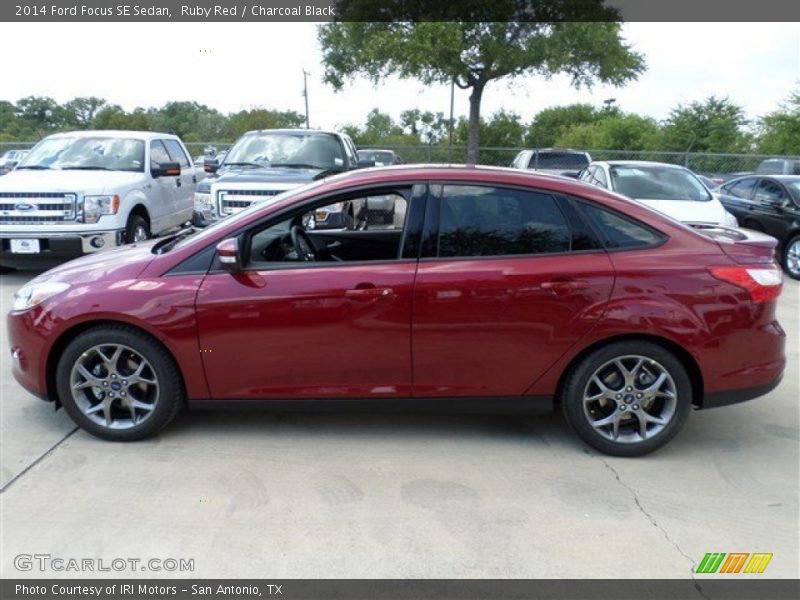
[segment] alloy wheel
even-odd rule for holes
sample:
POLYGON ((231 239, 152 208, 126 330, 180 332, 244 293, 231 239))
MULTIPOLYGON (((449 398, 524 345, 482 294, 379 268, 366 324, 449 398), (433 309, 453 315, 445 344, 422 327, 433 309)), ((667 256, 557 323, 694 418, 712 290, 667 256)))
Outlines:
POLYGON ((102 426, 113 429, 128 429, 140 424, 152 414, 159 400, 159 384, 157 376, 151 365, 142 355, 131 348, 120 344, 111 343, 94 346, 82 353, 73 366, 70 377, 70 387, 73 399, 79 408, 89 419, 102 426))
POLYGON ((147 239, 147 232, 146 228, 142 225, 135 226, 133 238, 134 243, 146 241, 147 239))
POLYGON ((794 277, 800 277, 800 239, 795 239, 787 249, 786 262, 787 269, 794 277))
POLYGON ((678 400, 675 382, 665 367, 651 358, 638 355, 625 355, 605 363, 592 374, 584 390, 583 399, 584 413, 589 423, 600 435, 614 442, 635 444, 653 438, 667 426, 675 414, 678 400))

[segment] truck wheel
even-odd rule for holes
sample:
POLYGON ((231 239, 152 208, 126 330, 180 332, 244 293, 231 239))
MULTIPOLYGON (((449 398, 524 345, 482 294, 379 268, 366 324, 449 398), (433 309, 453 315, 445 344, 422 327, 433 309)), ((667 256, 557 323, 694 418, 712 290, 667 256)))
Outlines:
POLYGON ((125 243, 129 244, 139 242, 146 241, 150 236, 149 228, 144 218, 138 215, 131 215, 128 220, 126 227, 125 238, 125 243))

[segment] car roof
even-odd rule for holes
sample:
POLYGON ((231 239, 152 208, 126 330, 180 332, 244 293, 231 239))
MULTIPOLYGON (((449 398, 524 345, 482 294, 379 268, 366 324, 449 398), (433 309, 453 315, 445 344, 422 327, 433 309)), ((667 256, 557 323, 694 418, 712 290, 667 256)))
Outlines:
POLYGON ((301 128, 294 128, 272 129, 266 128, 268 129, 260 129, 247 131, 243 136, 264 133, 295 134, 299 133, 314 134, 323 134, 336 136, 343 135, 338 132, 328 130, 324 130, 301 128))
POLYGON ((530 152, 545 153, 543 152, 563 153, 567 153, 585 155, 589 154, 587 151, 568 148, 559 148, 550 147, 546 148, 538 148, 528 149, 524 151, 530 152))
POLYGON ((385 149, 377 148, 361 148, 363 149, 358 149, 357 152, 382 152, 394 154, 394 150, 385 149))
POLYGON ((161 139, 168 138, 179 139, 177 135, 167 133, 146 131, 116 130, 81 130, 77 131, 61 132, 46 137, 112 137, 128 139, 149 140, 157 138, 161 139))
POLYGON ((683 170, 688 170, 684 166, 671 163, 665 163, 653 161, 622 160, 602 161, 598 160, 599 161, 593 161, 592 164, 601 164, 609 166, 628 166, 632 167, 641 166, 662 167, 673 168, 683 170))
POLYGON ((755 175, 758 177, 778 180, 785 183, 789 183, 793 182, 800 181, 800 175, 793 175, 783 174, 769 175, 763 174, 765 175, 755 175))

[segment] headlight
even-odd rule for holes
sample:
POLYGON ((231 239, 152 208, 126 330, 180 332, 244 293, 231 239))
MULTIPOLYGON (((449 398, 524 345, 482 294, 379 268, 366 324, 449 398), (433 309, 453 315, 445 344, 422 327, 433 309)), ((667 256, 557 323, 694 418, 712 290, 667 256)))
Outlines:
POLYGON ((24 311, 33 308, 49 298, 66 291, 69 287, 68 283, 58 282, 43 282, 41 283, 32 283, 25 286, 16 292, 13 298, 12 311, 24 311))
POLYGON ((735 216, 726 210, 723 221, 723 225, 730 227, 738 227, 739 225, 737 220, 735 216))
POLYGON ((84 196, 83 203, 83 219, 84 223, 96 223, 102 215, 107 215, 116 214, 119 208, 119 196, 115 195, 98 195, 94 196, 84 196))
POLYGON ((203 193, 197 192, 194 196, 194 202, 196 210, 206 210, 212 207, 211 195, 208 193, 203 193))

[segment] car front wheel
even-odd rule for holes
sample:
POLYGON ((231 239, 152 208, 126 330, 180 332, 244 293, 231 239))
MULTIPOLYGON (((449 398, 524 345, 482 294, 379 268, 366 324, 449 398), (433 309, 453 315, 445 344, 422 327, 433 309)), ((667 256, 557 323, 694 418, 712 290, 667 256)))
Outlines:
POLYGON ((561 400, 566 419, 575 432, 589 445, 604 453, 619 456, 640 456, 660 448, 676 435, 687 418, 692 401, 692 386, 685 368, 675 355, 660 345, 646 341, 625 341, 612 343, 589 354, 571 369, 565 380, 561 400))
POLYGON ((80 426, 97 437, 114 441, 132 441, 152 435, 167 425, 175 416, 183 404, 185 396, 180 372, 172 356, 157 342, 144 333, 131 327, 110 325, 90 329, 79 335, 66 347, 59 361, 56 374, 57 392, 62 405, 73 420, 80 426))

